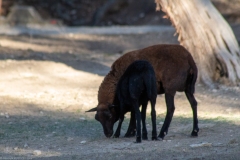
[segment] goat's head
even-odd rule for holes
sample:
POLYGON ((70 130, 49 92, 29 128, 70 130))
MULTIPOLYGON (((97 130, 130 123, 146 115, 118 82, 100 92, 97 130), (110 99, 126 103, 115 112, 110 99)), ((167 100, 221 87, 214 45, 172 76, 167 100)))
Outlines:
POLYGON ((117 113, 114 105, 106 104, 99 104, 98 106, 87 111, 85 112, 95 112, 96 110, 95 119, 101 123, 104 131, 105 136, 109 138, 110 137, 112 136, 113 132, 113 128, 114 124, 119 118, 118 114, 117 113))

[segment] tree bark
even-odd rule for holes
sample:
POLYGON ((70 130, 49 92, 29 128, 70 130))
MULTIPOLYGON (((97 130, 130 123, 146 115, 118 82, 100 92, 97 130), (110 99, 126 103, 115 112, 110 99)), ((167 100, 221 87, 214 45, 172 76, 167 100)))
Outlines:
POLYGON ((0 0, 0 17, 2 14, 2 0, 0 0))
POLYGON ((240 52, 238 44, 231 28, 214 6, 212 4, 210 0, 189 0, 185 1, 181 0, 155 0, 157 5, 157 10, 161 10, 167 14, 175 28, 178 35, 178 40, 184 47, 188 49, 193 56, 196 63, 198 67, 199 73, 198 80, 206 84, 211 87, 215 87, 213 82, 217 82, 238 85, 240 81, 240 52))

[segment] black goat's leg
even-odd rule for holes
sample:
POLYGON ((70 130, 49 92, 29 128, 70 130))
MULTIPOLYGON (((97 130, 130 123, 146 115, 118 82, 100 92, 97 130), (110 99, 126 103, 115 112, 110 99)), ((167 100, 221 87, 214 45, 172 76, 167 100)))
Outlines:
POLYGON ((152 127, 152 140, 158 140, 156 128, 156 113, 155 108, 156 100, 151 100, 151 113, 152 127))
POLYGON ((120 115, 119 120, 118 126, 116 131, 115 132, 113 137, 115 138, 119 138, 121 129, 121 126, 124 119, 124 115, 120 115))
POLYGON ((197 109, 197 102, 193 94, 186 91, 185 92, 186 96, 188 100, 189 101, 192 108, 193 114, 193 129, 191 135, 192 136, 196 136, 194 137, 198 136, 199 128, 198 129, 198 124, 197 109))
POLYGON ((121 128, 123 120, 124 120, 124 114, 123 107, 124 105, 121 101, 120 103, 120 110, 119 121, 117 129, 115 132, 113 137, 116 138, 118 138, 120 135, 121 128))
POLYGON ((147 133, 148 135, 146 125, 146 115, 147 103, 143 103, 142 106, 141 114, 142 124, 142 138, 143 140, 147 140, 148 138, 147 133))
POLYGON ((134 137, 136 134, 136 122, 135 113, 133 109, 131 112, 131 114, 130 121, 128 129, 124 137, 134 137))
POLYGON ((167 109, 167 113, 165 118, 164 123, 162 127, 159 135, 157 136, 162 139, 163 139, 168 132, 168 129, 170 125, 174 112, 175 108, 174 103, 174 97, 175 93, 173 94, 165 93, 165 98, 167 109))
POLYGON ((137 102, 133 105, 134 107, 135 113, 137 124, 136 128, 137 130, 136 139, 136 143, 141 143, 141 113, 140 112, 138 103, 137 102))

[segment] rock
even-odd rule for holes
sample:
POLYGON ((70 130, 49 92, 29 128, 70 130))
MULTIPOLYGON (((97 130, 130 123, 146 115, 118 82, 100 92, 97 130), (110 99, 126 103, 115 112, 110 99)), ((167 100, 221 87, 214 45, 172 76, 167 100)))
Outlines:
POLYGON ((164 122, 159 122, 159 125, 163 125, 164 122))
POLYGON ((24 148, 28 148, 28 144, 26 142, 24 145, 24 148))
POLYGON ((68 141, 72 141, 75 140, 71 137, 68 137, 67 140, 68 141))
POLYGON ((87 120, 83 117, 81 117, 80 120, 84 121, 87 120))
POLYGON ((41 151, 39 150, 34 150, 33 153, 36 157, 37 156, 41 155, 41 151))
POLYGON ((12 148, 16 151, 17 149, 18 151, 18 147, 17 147, 12 148))
POLYGON ((218 91, 215 89, 213 89, 212 92, 215 93, 218 91))
POLYGON ((83 144, 87 142, 86 141, 82 141, 79 143, 83 144))
POLYGON ((204 142, 197 144, 192 144, 189 146, 193 148, 200 147, 208 147, 212 146, 212 143, 204 142))

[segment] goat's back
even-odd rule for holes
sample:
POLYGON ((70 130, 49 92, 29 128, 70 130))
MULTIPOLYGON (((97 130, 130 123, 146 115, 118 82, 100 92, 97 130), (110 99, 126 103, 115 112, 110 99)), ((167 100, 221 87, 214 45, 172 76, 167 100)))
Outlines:
POLYGON ((183 46, 179 45, 170 45, 164 44, 166 45, 156 45, 152 46, 142 49, 129 52, 125 54, 114 62, 112 66, 112 71, 116 74, 122 75, 126 69, 133 61, 140 60, 146 60, 150 62, 154 69, 159 87, 158 86, 159 92, 163 92, 173 93, 176 91, 184 91, 186 88, 186 82, 189 74, 195 74, 193 81, 194 81, 191 86, 194 92, 194 85, 196 81, 197 73, 197 68, 193 59, 191 55, 183 46))
POLYGON ((129 65, 129 66, 119 80, 116 93, 118 94, 118 98, 120 101, 124 101, 124 103, 131 105, 132 101, 139 100, 147 101, 151 99, 152 98, 156 98, 157 94, 157 90, 156 79, 153 67, 152 66, 149 62, 141 60, 138 60, 129 65))

